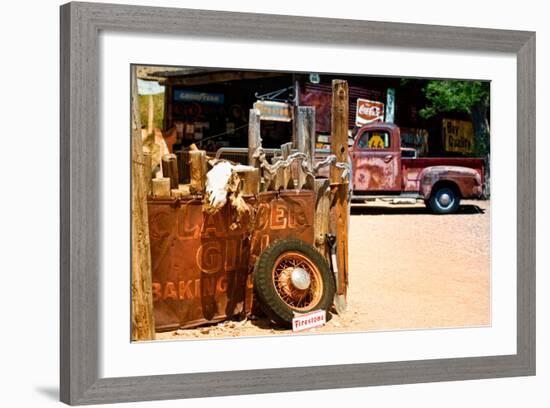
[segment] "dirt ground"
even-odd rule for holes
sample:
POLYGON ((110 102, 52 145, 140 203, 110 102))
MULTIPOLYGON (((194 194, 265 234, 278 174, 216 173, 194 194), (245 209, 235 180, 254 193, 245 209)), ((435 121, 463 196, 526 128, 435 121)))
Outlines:
MULTIPOLYGON (((441 216, 430 214, 423 205, 391 205, 378 202, 353 207, 350 225, 349 260, 349 286, 348 309, 341 315, 333 315, 324 327, 310 330, 309 333, 367 331, 484 326, 491 324, 490 295, 490 201, 463 201, 458 214, 441 216)), ((275 334, 292 335, 292 331, 276 327, 265 318, 253 318, 242 321, 227 321, 214 325, 157 334, 157 339, 166 340, 271 335, 275 334)))

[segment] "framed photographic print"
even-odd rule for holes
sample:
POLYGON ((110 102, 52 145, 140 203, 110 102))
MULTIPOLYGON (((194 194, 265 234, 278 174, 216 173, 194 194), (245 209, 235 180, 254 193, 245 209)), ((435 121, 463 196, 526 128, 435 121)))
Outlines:
POLYGON ((87 3, 70 3, 61 7, 61 399, 68 405, 198 397, 529 375, 535 374, 535 33, 527 32, 87 3))

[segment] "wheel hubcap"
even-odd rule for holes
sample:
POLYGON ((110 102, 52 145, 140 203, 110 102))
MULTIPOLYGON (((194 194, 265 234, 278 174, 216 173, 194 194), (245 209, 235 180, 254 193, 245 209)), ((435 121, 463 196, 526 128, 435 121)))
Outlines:
POLYGON ((311 283, 311 279, 309 274, 304 268, 296 267, 291 272, 291 282, 294 287, 300 290, 304 290, 308 289, 311 283))
POLYGON ((439 199, 438 200, 441 205, 445 207, 451 204, 452 200, 450 195, 447 193, 442 193, 439 197, 439 199))

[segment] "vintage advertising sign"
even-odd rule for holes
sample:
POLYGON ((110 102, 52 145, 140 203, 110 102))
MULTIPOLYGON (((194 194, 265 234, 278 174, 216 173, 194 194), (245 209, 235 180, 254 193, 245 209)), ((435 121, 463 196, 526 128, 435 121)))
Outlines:
POLYGON ((195 91, 180 89, 175 89, 173 94, 175 102, 195 102, 209 104, 224 104, 224 95, 217 93, 211 93, 195 91))
POLYGON ((447 152, 472 153, 474 149, 474 135, 472 122, 468 121, 447 119, 443 119, 442 124, 443 141, 447 152))
POLYGON ((254 108, 260 110, 260 119, 263 120, 290 122, 292 119, 292 112, 289 104, 288 103, 272 101, 258 101, 254 103, 254 108))
POLYGON ((323 326, 326 322, 326 310, 319 310, 311 312, 304 314, 300 314, 295 316, 292 321, 292 331, 296 332, 323 326))
POLYGON ((249 220, 245 219, 235 228, 230 227, 236 218, 235 210, 227 205, 214 215, 203 212, 201 199, 196 196, 178 199, 148 197, 149 232, 151 245, 153 306, 156 330, 162 331, 193 327, 206 323, 218 322, 234 316, 245 315, 251 311, 253 298, 251 268, 260 254, 274 241, 290 237, 296 238, 308 243, 313 243, 314 192, 310 190, 261 192, 257 197, 246 197, 247 202, 256 208, 255 227, 251 232, 248 228, 249 220))
POLYGON ((379 121, 384 122, 384 103, 365 99, 357 98, 356 118, 356 122, 355 120, 357 126, 362 126, 366 124, 379 121))

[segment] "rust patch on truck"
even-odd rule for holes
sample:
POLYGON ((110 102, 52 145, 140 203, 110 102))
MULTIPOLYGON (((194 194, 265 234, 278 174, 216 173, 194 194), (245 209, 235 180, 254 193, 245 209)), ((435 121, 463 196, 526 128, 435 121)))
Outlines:
POLYGON ((353 186, 354 190, 364 191, 369 190, 392 190, 396 184, 399 185, 399 162, 395 160, 388 164, 383 157, 356 157, 353 162, 353 186))
POLYGON ((253 298, 251 272, 256 258, 268 245, 278 239, 291 236, 313 244, 314 192, 305 190, 295 191, 260 193, 257 198, 251 196, 244 199, 256 209, 254 215, 242 221, 234 231, 229 228, 236 215, 228 204, 215 214, 207 214, 202 211, 202 203, 199 196, 179 199, 148 197, 148 207, 152 265, 152 286, 156 331, 193 327, 251 313, 253 298))
POLYGON ((429 199, 434 186, 439 182, 446 181, 454 184, 459 190, 461 197, 476 197, 481 196, 483 187, 481 177, 476 170, 464 167, 456 166, 434 166, 426 168, 419 174, 420 186, 420 193, 425 199, 429 199))

